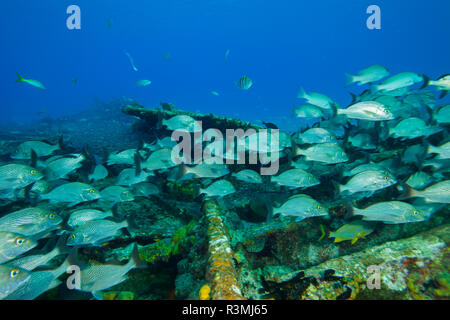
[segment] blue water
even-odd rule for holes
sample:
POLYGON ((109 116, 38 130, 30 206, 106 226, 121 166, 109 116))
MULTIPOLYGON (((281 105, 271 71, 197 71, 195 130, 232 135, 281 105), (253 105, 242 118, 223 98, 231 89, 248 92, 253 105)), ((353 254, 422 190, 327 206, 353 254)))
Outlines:
POLYGON ((170 0, 159 1, 39 0, 3 0, 0 6, 0 85, 2 93, 0 115, 2 121, 28 121, 37 117, 36 112, 44 108, 50 116, 59 116, 73 113, 90 107, 96 98, 106 101, 124 96, 133 98, 147 107, 157 107, 160 101, 169 101, 184 109, 239 117, 250 120, 278 120, 290 116, 293 103, 301 103, 296 97, 299 87, 324 93, 344 105, 350 102, 349 91, 361 91, 358 87, 344 88, 344 72, 354 73, 372 64, 381 64, 389 68, 392 74, 404 71, 423 73, 435 78, 450 71, 450 2, 446 0, 421 1, 415 0, 377 1, 355 0, 275 1, 253 0, 242 1, 220 0, 211 1, 201 0, 192 1, 170 0), (382 30, 369 30, 366 26, 366 8, 373 3, 381 7, 382 30), (72 4, 79 5, 82 15, 81 30, 68 30, 66 26, 66 8, 72 4), (41 90, 23 83, 15 83, 17 71, 24 77, 41 81, 47 89, 41 90), (234 82, 245 74, 253 79, 254 87, 247 91, 237 89, 234 82), (139 87, 134 83, 142 78, 153 81, 149 87, 139 87), (124 49, 131 54, 139 71, 133 71, 124 49), (230 49, 229 60, 224 64, 226 49, 230 49), (211 89, 220 93, 218 97, 211 94, 211 89), (169 51, 170 58, 162 59, 169 51), (73 83, 72 78, 78 79, 78 84, 73 83))

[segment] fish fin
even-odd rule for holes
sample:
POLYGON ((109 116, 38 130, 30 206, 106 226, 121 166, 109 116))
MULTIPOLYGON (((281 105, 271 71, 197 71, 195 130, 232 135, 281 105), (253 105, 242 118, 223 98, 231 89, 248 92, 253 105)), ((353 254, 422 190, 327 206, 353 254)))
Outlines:
POLYGON ((81 269, 86 266, 78 259, 78 247, 74 247, 69 255, 66 259, 66 261, 68 265, 75 265, 79 267, 81 269))
POLYGON ((138 176, 139 176, 142 170, 142 168, 141 164, 142 160, 139 154, 139 151, 137 151, 134 156, 134 160, 136 168, 135 173, 136 178, 138 176))
POLYGON ((29 202, 32 207, 34 207, 37 205, 39 196, 38 194, 33 194, 31 191, 32 188, 34 184, 31 184, 24 188, 25 198, 27 202, 29 202))
POLYGON ((103 148, 103 154, 102 163, 107 163, 110 156, 110 152, 105 148, 103 148))
POLYGON ((445 91, 442 91, 439 97, 439 99, 441 99, 445 97, 448 93, 450 91, 443 90, 445 91))
POLYGON ((350 104, 354 104, 357 100, 357 95, 353 93, 349 92, 349 93, 352 97, 352 103, 350 104))
POLYGON ((95 300, 104 300, 103 295, 103 293, 99 291, 95 291, 97 292, 91 292, 93 297, 94 297, 95 300))
POLYGON ((32 149, 31 150, 31 156, 30 165, 31 167, 36 168, 38 157, 36 152, 32 149))
POLYGON ((428 86, 430 81, 430 78, 424 74, 422 74, 423 80, 423 85, 419 88, 422 89, 428 86))
POLYGON ((343 114, 344 113, 343 109, 339 109, 337 108, 337 104, 333 102, 331 104, 330 102, 331 111, 332 111, 330 119, 331 118, 332 118, 340 114, 343 114))
POLYGON ((53 250, 55 250, 58 256, 59 255, 68 253, 72 250, 67 246, 65 244, 68 237, 68 234, 62 234, 59 238, 53 250))
POLYGON ((18 82, 23 82, 25 79, 24 78, 20 76, 20 74, 16 72, 16 73, 18 77, 19 78, 15 81, 18 82))
POLYGON ((129 263, 130 263, 136 268, 145 268, 147 267, 147 263, 140 258, 137 244, 135 243, 133 247, 133 249, 130 261, 129 263))
POLYGON ((347 87, 351 85, 355 82, 354 79, 355 77, 352 75, 348 73, 345 73, 345 77, 346 79, 345 83, 345 87, 347 87))
POLYGON ((128 232, 133 231, 139 230, 139 226, 137 225, 133 216, 132 215, 128 215, 126 219, 126 227, 128 232))
POLYGON ((157 115, 156 130, 161 130, 164 124, 164 118, 163 120, 162 112, 159 110, 158 109, 157 115))
POLYGON ((357 209, 354 207, 353 207, 351 203, 347 201, 347 202, 344 203, 345 211, 345 216, 349 218, 354 216, 357 215, 357 209))
POLYGON ((306 94, 306 93, 303 87, 300 87, 299 91, 297 95, 297 98, 304 98, 306 94))
MULTIPOLYGON (((321 236, 318 240, 319 243, 326 235, 326 234, 323 224, 320 224, 321 234, 321 236)), ((331 232, 330 235, 329 237, 331 237, 331 232)))
POLYGON ((334 241, 336 243, 344 241, 344 239, 337 237, 336 237, 334 241))
POLYGON ((417 193, 418 192, 405 183, 401 183, 397 186, 397 190, 402 191, 401 189, 403 189, 403 193, 398 197, 398 200, 404 200, 410 198, 415 197, 417 193))
POLYGON ((66 149, 66 146, 64 144, 63 136, 61 135, 58 140, 57 147, 58 145, 58 149, 62 150, 66 149))
POLYGON ((352 245, 356 243, 359 238, 360 237, 356 237, 352 239, 351 243, 352 245))
POLYGON ((143 149, 145 141, 143 139, 139 139, 137 147, 137 151, 139 151, 143 149))

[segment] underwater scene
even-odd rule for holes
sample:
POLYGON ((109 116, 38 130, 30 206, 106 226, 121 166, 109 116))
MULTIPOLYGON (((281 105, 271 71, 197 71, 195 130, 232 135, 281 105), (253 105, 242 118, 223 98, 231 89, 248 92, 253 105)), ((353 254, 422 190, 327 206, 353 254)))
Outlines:
POLYGON ((0 6, 0 71, 1 100, 0 115, 0 300, 448 300, 450 296, 450 138, 450 2, 446 0, 423 1, 415 0, 327 0, 305 1, 283 0, 165 0, 131 1, 109 0, 4 0, 0 6))

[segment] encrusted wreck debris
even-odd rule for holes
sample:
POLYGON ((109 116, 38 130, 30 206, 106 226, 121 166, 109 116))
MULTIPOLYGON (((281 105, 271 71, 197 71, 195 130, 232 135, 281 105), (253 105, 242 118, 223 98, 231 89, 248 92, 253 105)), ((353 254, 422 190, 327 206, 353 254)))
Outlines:
POLYGON ((239 300, 243 299, 241 291, 239 287, 238 276, 234 267, 233 254, 230 244, 229 238, 225 230, 222 220, 220 207, 215 200, 207 199, 203 205, 203 209, 207 222, 207 230, 209 245, 209 249, 208 270, 206 276, 206 280, 210 283, 211 291, 211 298, 214 300, 239 300))
POLYGON ((177 115, 186 115, 190 116, 196 120, 201 121, 204 129, 211 128, 216 128, 220 130, 231 129, 235 129, 239 128, 245 130, 250 128, 257 129, 261 129, 262 127, 255 124, 237 119, 222 116, 218 116, 211 113, 209 114, 205 114, 197 113, 175 109, 171 104, 161 103, 163 107, 162 109, 147 109, 140 105, 133 103, 135 104, 127 104, 122 107, 122 112, 128 115, 133 116, 145 121, 146 124, 150 127, 156 127, 160 116, 163 119, 168 119, 177 115), (171 107, 164 107, 168 105, 171 107))

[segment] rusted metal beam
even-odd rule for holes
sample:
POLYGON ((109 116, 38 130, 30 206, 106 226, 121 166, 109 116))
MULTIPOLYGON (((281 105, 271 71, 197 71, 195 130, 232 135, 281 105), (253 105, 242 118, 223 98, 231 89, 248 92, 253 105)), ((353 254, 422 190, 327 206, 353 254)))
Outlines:
POLYGON ((207 233, 209 241, 209 253, 208 266, 206 278, 211 288, 211 293, 210 295, 212 300, 243 300, 244 298, 239 287, 238 276, 234 265, 233 252, 231 248, 229 239, 224 226, 220 208, 217 202, 212 199, 206 199, 203 204, 202 210, 206 217, 207 221, 207 233))

